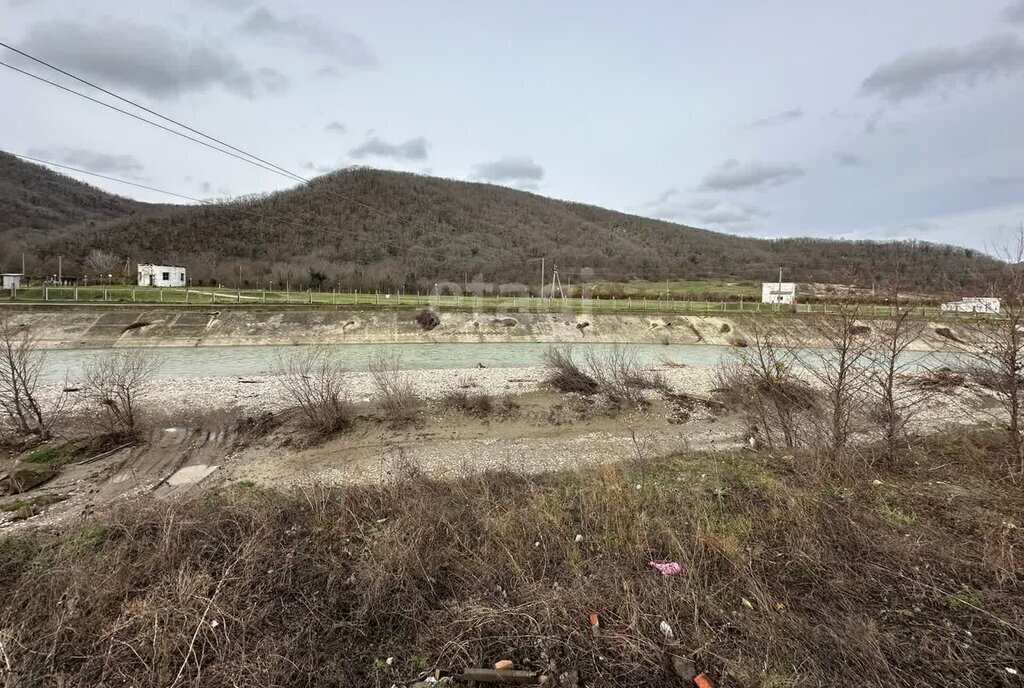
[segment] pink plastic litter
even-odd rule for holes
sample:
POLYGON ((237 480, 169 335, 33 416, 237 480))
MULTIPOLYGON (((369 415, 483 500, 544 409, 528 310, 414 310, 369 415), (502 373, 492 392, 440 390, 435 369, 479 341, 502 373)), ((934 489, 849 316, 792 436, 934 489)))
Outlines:
POLYGON ((650 561, 648 565, 656 569, 666 576, 675 575, 681 573, 682 567, 680 563, 675 561, 667 562, 660 562, 650 561))

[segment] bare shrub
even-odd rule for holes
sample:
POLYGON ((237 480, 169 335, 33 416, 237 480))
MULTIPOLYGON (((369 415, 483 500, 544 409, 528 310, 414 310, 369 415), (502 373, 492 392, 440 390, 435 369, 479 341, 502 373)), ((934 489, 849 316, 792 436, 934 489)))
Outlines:
POLYGON ((410 378, 401 371, 401 357, 396 353, 382 350, 375 355, 368 365, 372 381, 377 392, 379 405, 389 419, 398 422, 409 422, 414 418, 421 404, 410 378))
POLYGON ((874 421, 879 424, 888 461, 894 461, 908 445, 908 429, 930 386, 945 384, 949 377, 938 374, 919 384, 904 384, 911 371, 911 363, 907 361, 906 354, 911 344, 923 335, 926 323, 913 317, 913 308, 901 301, 901 284, 906 269, 898 245, 893 249, 892 276, 887 297, 891 310, 892 316, 875 324, 874 340, 868 354, 872 364, 868 374, 867 392, 875 405, 874 421))
POLYGON ((572 350, 568 348, 549 347, 545 352, 543 357, 547 383, 557 391, 565 393, 574 393, 586 395, 596 394, 600 388, 597 380, 587 372, 575 361, 572 350))
POLYGON ((999 314, 967 322, 963 326, 964 337, 960 343, 960 365, 963 372, 971 379, 995 392, 1003 415, 998 420, 1005 425, 1010 454, 1007 460, 1007 467, 1014 478, 1024 479, 1024 277, 1024 226, 1013 245, 999 249, 1000 257, 1004 259, 1006 265, 991 290, 1001 298, 999 314))
POLYGON ((61 392, 45 410, 39 398, 39 377, 44 360, 37 340, 28 327, 15 325, 6 313, 0 317, 0 406, 15 434, 24 437, 34 436, 44 440, 51 436, 53 424, 60 419, 67 405, 68 397, 66 392, 61 392))
POLYGON ((441 398, 441 404, 442 408, 459 412, 472 417, 483 418, 491 416, 496 411, 496 403, 492 395, 486 392, 472 389, 469 385, 459 384, 445 391, 441 398))
POLYGON ((414 321, 423 331, 430 331, 436 328, 440 323, 440 318, 434 311, 427 309, 422 309, 415 314, 414 321))
POLYGON ((872 342, 866 335, 864 326, 858 324, 856 307, 848 304, 839 304, 832 313, 812 319, 815 333, 823 340, 823 346, 800 351, 808 371, 818 382, 823 390, 821 397, 823 403, 820 426, 820 444, 825 456, 834 459, 846 448, 854 431, 857 411, 864 407, 865 391, 869 380, 868 367, 871 361, 868 356, 872 342))
POLYGON ((348 382, 346 372, 336 362, 328 350, 322 347, 311 347, 280 356, 274 372, 281 377, 281 383, 286 395, 300 410, 311 428, 324 435, 345 429, 351 422, 353 414, 346 392, 348 382))
POLYGON ((625 346, 617 345, 603 354, 589 348, 584 355, 587 372, 597 383, 600 390, 614 404, 627 403, 640 406, 647 405, 647 400, 643 392, 650 390, 668 390, 668 385, 663 375, 657 372, 643 368, 638 364, 634 351, 625 346))
POLYGON ((99 424, 105 435, 129 438, 136 437, 141 428, 139 412, 139 398, 145 386, 151 379, 159 367, 159 361, 151 352, 139 349, 121 349, 92 359, 83 369, 83 385, 87 399, 97 407, 99 424))
POLYGON ((719 366, 716 372, 719 397, 724 404, 741 412, 747 419, 753 438, 770 448, 780 446, 791 448, 806 442, 807 437, 799 433, 800 428, 806 426, 815 412, 816 393, 796 372, 798 361, 793 348, 786 345, 780 333, 755 321, 752 327, 752 342, 749 347, 732 349, 731 358, 719 366))

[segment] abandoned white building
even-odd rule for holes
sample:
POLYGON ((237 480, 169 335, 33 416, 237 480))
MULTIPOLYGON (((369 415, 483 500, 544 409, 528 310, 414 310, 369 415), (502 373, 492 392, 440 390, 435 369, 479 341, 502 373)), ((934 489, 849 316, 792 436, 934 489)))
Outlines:
POLYGON ((780 282, 762 283, 762 303, 785 304, 793 304, 796 300, 796 283, 780 282))
POLYGON ((940 311, 951 312, 987 313, 998 314, 1000 311, 1000 299, 992 297, 966 297, 959 301, 940 304, 940 311))
POLYGON ((165 287, 181 287, 186 286, 186 268, 179 266, 169 266, 150 264, 138 264, 138 286, 165 287))
POLYGON ((0 289, 11 289, 16 290, 20 288, 23 275, 20 273, 0 273, 0 289))

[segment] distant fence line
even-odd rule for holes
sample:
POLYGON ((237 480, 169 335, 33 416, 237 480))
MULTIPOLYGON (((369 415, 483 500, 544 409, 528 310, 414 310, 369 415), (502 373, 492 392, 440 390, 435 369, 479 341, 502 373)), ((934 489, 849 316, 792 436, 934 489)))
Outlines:
MULTIPOLYGON (((490 309, 545 312, 634 312, 703 314, 724 313, 776 313, 825 314, 838 311, 840 305, 823 303, 783 305, 741 300, 733 301, 700 301, 659 298, 605 297, 599 298, 567 297, 497 296, 350 292, 280 291, 212 288, 98 287, 39 286, 0 291, 0 303, 119 303, 204 305, 219 304, 387 307, 420 307, 464 309, 490 309)), ((976 317, 984 314, 943 311, 937 306, 918 306, 913 309, 918 317, 976 317)), ((885 317, 894 314, 893 306, 859 303, 857 310, 863 317, 885 317)))

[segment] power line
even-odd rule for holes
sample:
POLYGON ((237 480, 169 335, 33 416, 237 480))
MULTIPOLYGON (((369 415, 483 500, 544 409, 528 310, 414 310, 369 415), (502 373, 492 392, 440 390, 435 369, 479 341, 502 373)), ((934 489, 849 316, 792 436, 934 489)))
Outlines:
POLYGON ((200 131, 127 98, 43 60, 1 41, 0 46, 18 54, 110 96, 193 133, 213 141, 219 144, 244 155, 293 177, 302 178, 289 171, 259 157, 200 131))
POLYGON ((255 162, 206 142, 170 128, 148 119, 65 86, 2 61, 0 61, 0 65, 27 76, 110 109, 161 129, 168 132, 204 146, 218 152, 224 153, 244 162, 258 166, 268 171, 280 174, 276 170, 255 162))
POLYGON ((167 191, 138 183, 109 176, 62 164, 44 160, 29 156, 9 152, 7 153, 19 158, 40 164, 51 166, 108 180, 179 198, 200 203, 206 203, 206 201, 181 194, 167 191))
MULTIPOLYGON (((311 180, 277 165, 264 160, 257 156, 179 122, 89 81, 0 41, 0 45, 38 63, 132 105, 205 138, 218 143, 243 154, 246 158, 142 117, 27 71, 3 62, 0 65, 131 117, 240 160, 294 181, 310 184, 311 180)), ((323 189, 326 193, 355 204, 387 217, 401 224, 412 225, 410 222, 373 205, 330 189, 323 189)))

